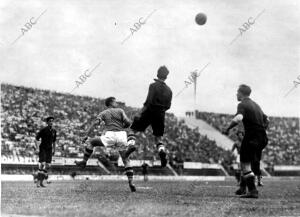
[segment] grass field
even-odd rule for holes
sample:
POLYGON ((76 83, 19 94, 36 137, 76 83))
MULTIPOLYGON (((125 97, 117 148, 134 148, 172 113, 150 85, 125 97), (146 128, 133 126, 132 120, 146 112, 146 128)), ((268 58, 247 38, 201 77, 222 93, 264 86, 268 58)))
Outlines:
POLYGON ((116 216, 120 217, 133 216, 185 216, 280 216, 300 216, 300 185, 299 180, 275 181, 269 180, 265 182, 265 186, 260 189, 260 199, 240 199, 233 194, 237 187, 235 181, 211 182, 191 182, 165 181, 135 182, 138 188, 136 193, 130 193, 126 182, 116 181, 57 181, 52 183, 45 188, 36 188, 33 182, 2 182, 2 191, 1 206, 2 216, 22 216, 26 215, 39 216, 88 216, 92 217, 99 216, 116 216))

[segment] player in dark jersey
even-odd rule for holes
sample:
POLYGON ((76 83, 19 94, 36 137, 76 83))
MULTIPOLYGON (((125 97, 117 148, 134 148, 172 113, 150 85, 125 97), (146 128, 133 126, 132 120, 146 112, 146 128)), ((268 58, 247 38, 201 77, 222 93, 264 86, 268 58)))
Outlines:
POLYGON ((133 183, 133 170, 130 165, 129 154, 127 156, 126 153, 128 148, 127 139, 127 134, 124 128, 128 128, 130 126, 131 122, 125 113, 123 109, 119 108, 115 98, 114 97, 110 97, 105 100, 105 104, 108 108, 100 113, 97 118, 93 124, 88 130, 86 136, 83 140, 83 144, 88 138, 89 135, 96 125, 104 123, 104 133, 102 136, 87 140, 87 147, 85 149, 84 156, 82 161, 75 161, 76 165, 82 168, 85 168, 88 160, 92 154, 95 146, 101 146, 113 148, 117 148, 122 159, 125 167, 125 171, 128 178, 129 186, 131 191, 134 192, 137 190, 133 183))
MULTIPOLYGON (((162 66, 158 69, 157 76, 158 79, 154 79, 155 82, 150 84, 148 94, 140 115, 135 117, 131 126, 132 133, 128 137, 128 143, 133 147, 135 143, 135 132, 144 132, 149 125, 151 125, 155 139, 155 143, 158 150, 161 161, 161 166, 165 167, 167 164, 166 152, 164 144, 162 142, 162 137, 164 133, 165 123, 165 112, 170 108, 172 99, 172 91, 165 82, 169 73, 168 69, 164 66, 162 66)), ((136 149, 132 148, 132 152, 136 149)))
POLYGON ((252 89, 248 86, 243 84, 239 86, 237 93, 237 100, 241 102, 238 105, 237 112, 227 129, 222 132, 226 135, 230 134, 229 133, 230 129, 234 127, 241 121, 243 122, 245 133, 241 146, 240 154, 240 158, 242 173, 240 188, 236 192, 237 195, 241 195, 242 198, 258 198, 258 192, 255 185, 255 176, 251 168, 251 163, 255 161, 260 160, 261 154, 262 149, 267 145, 268 139, 266 134, 266 130, 268 123, 268 119, 261 109, 259 105, 249 98, 252 89), (246 187, 248 187, 248 193, 246 193, 246 187))
POLYGON ((56 131, 53 127, 53 123, 54 117, 46 117, 47 127, 42 128, 38 133, 36 136, 36 140, 39 141, 41 138, 41 142, 38 148, 39 152, 39 161, 37 177, 37 187, 45 187, 42 181, 48 177, 48 170, 50 167, 52 159, 52 157, 55 153, 56 132, 56 131))

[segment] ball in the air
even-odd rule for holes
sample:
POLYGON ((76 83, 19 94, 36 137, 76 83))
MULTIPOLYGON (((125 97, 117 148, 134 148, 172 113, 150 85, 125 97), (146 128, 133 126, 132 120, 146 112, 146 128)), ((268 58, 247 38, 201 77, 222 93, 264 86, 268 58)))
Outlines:
POLYGON ((207 20, 207 16, 203 13, 198 13, 195 18, 196 23, 199 25, 204 25, 205 24, 207 20))

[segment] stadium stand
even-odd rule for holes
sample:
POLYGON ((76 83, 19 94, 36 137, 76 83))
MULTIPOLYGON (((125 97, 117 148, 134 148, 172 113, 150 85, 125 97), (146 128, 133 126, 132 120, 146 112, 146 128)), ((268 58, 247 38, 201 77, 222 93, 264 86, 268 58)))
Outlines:
MULTIPOLYGON (((35 143, 35 135, 40 128, 46 124, 43 121, 46 116, 51 115, 56 118, 54 126, 57 131, 57 144, 55 157, 78 158, 83 156, 83 146, 80 142, 87 128, 93 119, 95 119, 99 112, 105 109, 104 100, 85 96, 76 96, 70 94, 11 85, 9 84, 1 84, 1 101, 2 105, 1 120, 2 130, 1 134, 2 138, 1 145, 2 155, 7 159, 11 159, 15 161, 23 162, 23 158, 36 162, 35 143)), ((197 129, 191 129, 181 120, 179 121, 173 114, 167 113, 166 118, 166 126, 164 140, 169 153, 170 164, 176 168, 185 161, 190 161, 208 163, 230 163, 234 157, 231 153, 217 146, 215 142, 200 134, 197 129)), ((150 159, 155 161, 157 157, 156 149, 153 143, 153 138, 151 134, 151 130, 147 129, 146 133, 141 133, 138 137, 139 150, 134 154, 133 159, 150 159)), ((125 103, 118 103, 131 118, 140 110, 125 105, 125 103)), ((91 136, 95 135, 100 128, 94 130, 91 136)))
MULTIPOLYGON (((2 107, 1 116, 1 152, 2 150, 1 159, 2 163, 17 162, 20 164, 25 164, 29 162, 34 164, 37 162, 35 150, 35 135, 40 128, 45 125, 44 118, 48 115, 52 115, 56 117, 55 126, 58 132, 58 138, 56 152, 55 156, 63 158, 80 158, 83 154, 83 145, 79 143, 85 131, 93 119, 105 108, 103 99, 94 98, 86 96, 78 96, 65 93, 60 93, 53 91, 30 88, 6 84, 1 84, 1 103, 2 107)), ((199 133, 199 129, 187 126, 184 120, 176 118, 174 114, 167 113, 166 118, 166 125, 164 141, 169 152, 169 156, 170 164, 179 175, 188 173, 183 167, 184 162, 197 162, 223 165, 228 173, 231 164, 235 161, 235 157, 232 153, 217 146, 215 141, 203 134, 199 133)), ((270 117, 271 122, 268 131, 269 138, 270 142, 263 154, 263 160, 271 170, 276 165, 300 165, 299 130, 299 120, 296 118, 270 117)), ((140 160, 150 160, 154 161, 158 160, 156 150, 150 128, 145 133, 141 133, 138 137, 139 148, 132 158, 140 160)), ((231 115, 195 111, 187 113, 188 117, 192 116, 205 121, 216 129, 220 131, 225 127, 233 116, 231 115)), ((108 153, 109 160, 105 159, 102 162, 104 166, 114 173, 120 173, 121 171, 114 162, 118 160, 114 156, 114 149, 108 153)), ((131 118, 140 111, 138 109, 126 106, 125 103, 120 102, 119 104, 131 118)), ((229 138, 235 141, 235 130, 231 134, 229 138)), ((97 127, 92 134, 92 136, 102 130, 97 127)), ((99 157, 96 150, 93 158, 99 157)), ((241 131, 243 126, 238 126, 241 131)))

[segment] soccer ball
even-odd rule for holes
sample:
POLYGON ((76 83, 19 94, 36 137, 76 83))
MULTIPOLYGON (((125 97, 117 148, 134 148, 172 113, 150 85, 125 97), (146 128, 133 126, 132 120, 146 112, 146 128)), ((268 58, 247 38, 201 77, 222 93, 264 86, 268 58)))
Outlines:
POLYGON ((205 24, 207 20, 207 16, 203 13, 198 13, 195 18, 196 23, 199 25, 204 25, 205 24))

